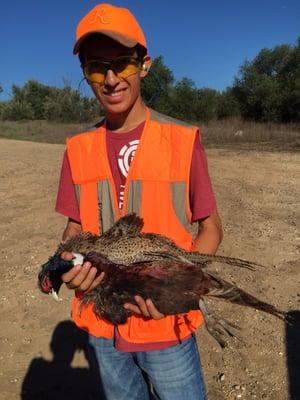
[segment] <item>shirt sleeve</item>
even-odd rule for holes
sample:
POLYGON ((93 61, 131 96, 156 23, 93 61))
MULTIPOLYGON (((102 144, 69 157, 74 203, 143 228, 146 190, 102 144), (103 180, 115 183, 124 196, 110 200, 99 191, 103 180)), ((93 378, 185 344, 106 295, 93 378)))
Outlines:
POLYGON ((189 195, 190 199, 190 206, 192 214, 192 222, 208 217, 216 210, 216 202, 212 187, 211 181, 209 176, 208 169, 207 159, 203 145, 199 135, 197 135, 195 140, 191 164, 190 177, 190 191, 189 195))
POLYGON ((80 223, 80 215, 79 208, 74 185, 72 178, 70 165, 68 157, 67 152, 65 151, 63 159, 60 178, 57 197, 55 211, 64 215, 80 223))

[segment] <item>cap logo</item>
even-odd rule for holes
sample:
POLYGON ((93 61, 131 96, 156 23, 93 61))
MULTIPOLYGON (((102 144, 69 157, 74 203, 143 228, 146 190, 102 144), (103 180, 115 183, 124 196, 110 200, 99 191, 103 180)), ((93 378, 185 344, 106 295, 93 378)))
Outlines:
POLYGON ((96 11, 93 18, 91 19, 90 24, 92 24, 96 23, 99 19, 102 24, 108 24, 111 22, 107 21, 107 16, 105 16, 106 12, 106 10, 100 8, 100 9, 96 11))

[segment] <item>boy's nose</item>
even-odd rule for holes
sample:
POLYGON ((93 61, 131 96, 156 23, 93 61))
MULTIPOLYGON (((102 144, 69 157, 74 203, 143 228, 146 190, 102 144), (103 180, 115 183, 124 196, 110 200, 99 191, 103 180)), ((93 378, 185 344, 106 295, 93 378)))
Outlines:
POLYGON ((110 86, 115 86, 120 80, 116 75, 112 69, 109 69, 106 74, 105 79, 105 85, 110 86))

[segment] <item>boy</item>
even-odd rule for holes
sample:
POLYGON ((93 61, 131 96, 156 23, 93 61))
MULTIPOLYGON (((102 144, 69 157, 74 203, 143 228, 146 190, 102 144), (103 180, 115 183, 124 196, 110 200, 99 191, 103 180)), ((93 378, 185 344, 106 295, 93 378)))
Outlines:
MULTIPOLYGON (((148 75, 151 64, 143 31, 129 10, 102 3, 93 8, 78 24, 74 54, 78 54, 85 77, 95 96, 105 111, 105 120, 92 131, 78 135, 68 140, 62 170, 56 210, 69 218, 63 237, 63 241, 83 230, 99 234, 107 229, 122 215, 135 212, 144 219, 144 231, 160 233, 169 237, 182 247, 210 254, 215 254, 222 238, 222 230, 207 170, 206 160, 197 128, 167 118, 145 107, 141 97, 140 81, 148 75), (193 242, 187 226, 196 221, 199 225, 198 233, 193 242)), ((116 399, 149 400, 148 382, 152 388, 152 394, 158 399, 174 400, 207 399, 194 332, 203 321, 200 311, 192 311, 184 315, 164 316, 150 300, 135 296, 136 304, 123 304, 135 314, 125 324, 115 327, 106 321, 97 319, 90 306, 78 312, 79 299, 83 291, 92 289, 102 281, 103 273, 96 277, 97 270, 88 262, 80 266, 76 266, 62 276, 68 288, 76 290, 72 308, 72 316, 77 326, 89 333, 89 350, 92 365, 100 383, 104 398, 109 400, 116 399)), ((69 259, 73 256, 65 252, 62 257, 69 259)))

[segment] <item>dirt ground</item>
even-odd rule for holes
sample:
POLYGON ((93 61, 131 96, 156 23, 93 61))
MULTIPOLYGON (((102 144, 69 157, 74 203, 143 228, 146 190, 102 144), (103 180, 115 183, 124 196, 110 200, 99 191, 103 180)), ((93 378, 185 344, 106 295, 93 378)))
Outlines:
MULTIPOLYGON (((299 218, 300 179, 299 155, 290 153, 277 153, 241 150, 209 149, 208 154, 210 171, 223 222, 224 238, 219 253, 255 261, 265 265, 254 272, 228 266, 215 266, 223 276, 237 283, 251 293, 285 310, 293 312, 296 319, 293 325, 287 325, 274 317, 248 309, 219 302, 215 305, 221 314, 241 327, 242 341, 232 338, 226 350, 221 350, 203 328, 197 333, 209 396, 209 400, 252 399, 283 400, 300 398, 300 359, 299 337, 300 305, 299 218)), ((0 221, 1 227, 0 238, 2 259, 0 281, 1 288, 0 295, 1 328, 0 335, 0 400, 28 399, 75 400, 90 398, 86 393, 90 390, 88 364, 82 350, 86 335, 77 334, 69 320, 69 300, 72 294, 64 287, 61 293, 63 299, 59 304, 39 292, 36 283, 38 268, 55 251, 65 223, 65 218, 53 212, 61 162, 64 146, 0 139, 0 221)))

